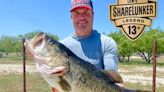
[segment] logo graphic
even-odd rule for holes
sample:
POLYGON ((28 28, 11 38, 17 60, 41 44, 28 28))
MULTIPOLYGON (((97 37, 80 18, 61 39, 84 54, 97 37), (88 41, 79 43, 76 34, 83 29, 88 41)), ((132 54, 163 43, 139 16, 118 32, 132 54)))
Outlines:
POLYGON ((76 3, 80 3, 82 1, 80 0, 75 0, 76 3))
POLYGON ((157 11, 156 13, 157 5, 156 7, 156 2, 151 0, 152 1, 148 0, 118 0, 117 5, 110 5, 110 19, 115 22, 116 27, 121 28, 122 32, 131 40, 133 41, 140 37, 142 34, 144 30, 145 26, 149 26, 150 27, 152 22, 152 18, 155 17, 156 17, 157 11))

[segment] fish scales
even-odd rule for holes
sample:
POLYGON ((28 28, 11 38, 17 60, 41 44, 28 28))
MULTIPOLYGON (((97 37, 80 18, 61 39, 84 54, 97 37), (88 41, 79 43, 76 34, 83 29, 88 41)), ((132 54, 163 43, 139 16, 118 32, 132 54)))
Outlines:
MULTIPOLYGON (((108 91, 115 92, 121 92, 122 90, 121 88, 114 84, 113 79, 112 79, 107 75, 102 72, 96 68, 91 64, 78 58, 74 55, 70 56, 68 61, 69 61, 70 68, 69 71, 62 77, 65 79, 71 84, 73 84, 72 87, 75 87, 73 92, 108 92, 108 91), (106 85, 111 85, 109 86, 106 85), (80 90, 81 88, 81 91, 80 90)), ((68 50, 67 51, 68 53, 68 50)))

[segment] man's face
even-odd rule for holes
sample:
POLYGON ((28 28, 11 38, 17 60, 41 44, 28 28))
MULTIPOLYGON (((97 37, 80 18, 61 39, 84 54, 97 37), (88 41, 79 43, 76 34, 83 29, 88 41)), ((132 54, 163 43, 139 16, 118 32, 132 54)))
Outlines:
POLYGON ((93 22, 93 11, 86 8, 78 8, 76 9, 71 12, 71 16, 72 20, 75 30, 76 34, 80 36, 85 36, 90 34, 92 30, 93 22))

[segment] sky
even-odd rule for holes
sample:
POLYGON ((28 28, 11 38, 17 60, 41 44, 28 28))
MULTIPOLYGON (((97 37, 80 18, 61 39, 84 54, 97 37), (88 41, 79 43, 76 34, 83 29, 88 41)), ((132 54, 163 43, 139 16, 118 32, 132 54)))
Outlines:
MULTIPOLYGON (((71 20, 70 14, 71 0, 0 0, 0 36, 4 35, 11 36, 17 36, 21 34, 25 34, 31 32, 38 31, 36 30, 41 30, 44 32, 50 33, 56 35, 61 39, 62 39, 66 37, 71 34, 74 30, 71 20)), ((114 22, 112 22, 109 18, 109 5, 118 3, 117 2, 117 0, 91 0, 93 1, 94 13, 94 24, 93 28, 100 32, 101 33, 109 34, 111 32, 115 32, 119 29, 115 27, 114 22)), ((158 9, 157 17, 153 19, 152 28, 159 28, 164 31, 164 12, 161 11, 164 9, 164 0, 159 0, 157 1, 158 9)))

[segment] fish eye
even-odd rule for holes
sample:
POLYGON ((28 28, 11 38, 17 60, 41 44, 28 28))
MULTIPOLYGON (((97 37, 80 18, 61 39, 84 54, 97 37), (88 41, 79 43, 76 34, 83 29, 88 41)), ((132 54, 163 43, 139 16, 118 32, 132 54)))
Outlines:
POLYGON ((56 42, 50 37, 48 38, 48 42, 51 46, 52 45, 56 42))

